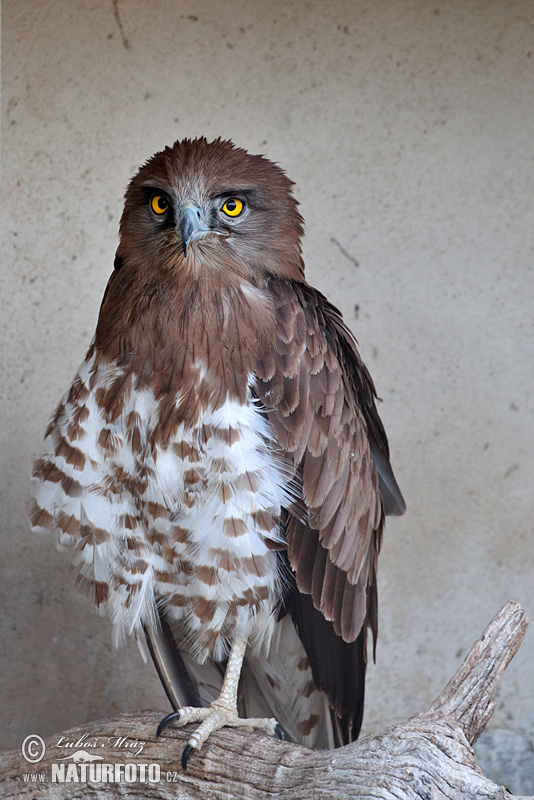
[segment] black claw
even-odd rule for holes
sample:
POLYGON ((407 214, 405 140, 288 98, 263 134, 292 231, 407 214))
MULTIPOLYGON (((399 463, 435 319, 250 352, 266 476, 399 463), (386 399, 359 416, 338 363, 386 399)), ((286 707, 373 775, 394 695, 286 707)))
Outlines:
POLYGON ((277 724, 275 728, 275 733, 278 737, 280 740, 284 741, 285 739, 285 734, 280 724, 277 724))
POLYGON ((187 744, 182 752, 181 763, 184 773, 187 769, 187 766, 189 758, 194 749, 190 744, 187 744))
POLYGON ((180 717, 180 711, 173 711, 164 717, 159 724, 157 730, 156 735, 158 738, 169 725, 180 717))

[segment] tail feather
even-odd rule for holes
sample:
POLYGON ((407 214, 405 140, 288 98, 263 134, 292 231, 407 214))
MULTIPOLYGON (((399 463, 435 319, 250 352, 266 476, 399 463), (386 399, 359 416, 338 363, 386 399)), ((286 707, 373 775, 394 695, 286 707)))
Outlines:
POLYGON ((240 698, 246 716, 275 717, 282 727, 288 739, 311 749, 331 749, 336 746, 337 736, 335 724, 326 695, 316 688, 308 658, 290 617, 286 615, 276 626, 268 656, 247 657, 244 664, 240 688, 240 698))
POLYGON ((204 706, 198 690, 198 685, 191 675, 176 644, 173 634, 165 618, 160 614, 158 627, 145 624, 144 629, 148 647, 150 653, 164 689, 171 705, 176 712, 181 706, 204 706))
POLYGON ((316 686, 328 696, 332 712, 335 746, 341 746, 356 740, 360 731, 363 718, 367 654, 366 649, 367 623, 364 624, 360 633, 354 642, 348 643, 334 632, 333 625, 326 620, 322 613, 315 609, 311 596, 295 592, 290 601, 289 612, 308 656, 313 680, 316 686))

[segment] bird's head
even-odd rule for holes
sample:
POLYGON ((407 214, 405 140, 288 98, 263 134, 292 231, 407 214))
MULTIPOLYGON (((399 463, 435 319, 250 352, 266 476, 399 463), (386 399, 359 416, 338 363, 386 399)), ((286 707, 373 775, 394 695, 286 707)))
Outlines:
POLYGON ((117 253, 117 267, 130 263, 133 268, 161 272, 179 279, 181 274, 213 269, 231 269, 259 286, 269 274, 302 280, 301 240, 303 225, 292 190, 292 183, 279 166, 259 155, 252 155, 228 141, 199 139, 182 140, 156 154, 143 165, 128 187, 120 227, 121 240, 117 253))

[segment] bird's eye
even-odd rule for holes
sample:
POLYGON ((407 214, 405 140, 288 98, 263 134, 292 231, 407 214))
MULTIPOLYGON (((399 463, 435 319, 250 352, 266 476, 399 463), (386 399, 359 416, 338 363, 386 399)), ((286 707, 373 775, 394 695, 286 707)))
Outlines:
POLYGON ((243 211, 245 207, 243 202, 236 198, 232 198, 227 200, 222 207, 222 211, 227 215, 231 217, 236 217, 240 215, 243 211))
POLYGON ((159 195, 155 195, 151 197, 150 204, 152 210, 155 214, 160 215, 164 214, 168 209, 169 204, 167 200, 163 196, 159 195))

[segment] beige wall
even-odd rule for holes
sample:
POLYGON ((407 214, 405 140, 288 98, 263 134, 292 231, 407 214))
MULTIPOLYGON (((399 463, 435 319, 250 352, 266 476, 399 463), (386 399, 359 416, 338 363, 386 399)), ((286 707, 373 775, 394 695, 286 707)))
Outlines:
MULTIPOLYGON (((305 249, 308 278, 341 307, 378 385, 396 472, 410 508, 406 516, 388 524, 380 564, 381 625, 377 666, 371 666, 365 730, 376 729, 425 707, 442 686, 486 623, 507 599, 517 599, 534 615, 533 485, 534 481, 533 319, 534 7, 530 0, 276 1, 239 3, 112 0, 5 0, 3 19, 3 176, 5 233, 2 255, 1 503, 2 543, 1 687, 2 747, 17 747, 28 732, 46 733, 129 709, 167 705, 151 666, 144 665, 135 646, 113 652, 107 621, 97 618, 74 589, 71 569, 49 540, 30 536, 25 511, 28 475, 48 418, 85 353, 113 259, 122 194, 135 167, 161 147, 183 136, 222 136, 280 162, 295 181, 307 225, 305 249)), ((534 739, 534 635, 532 630, 503 681, 493 722, 534 739)))

